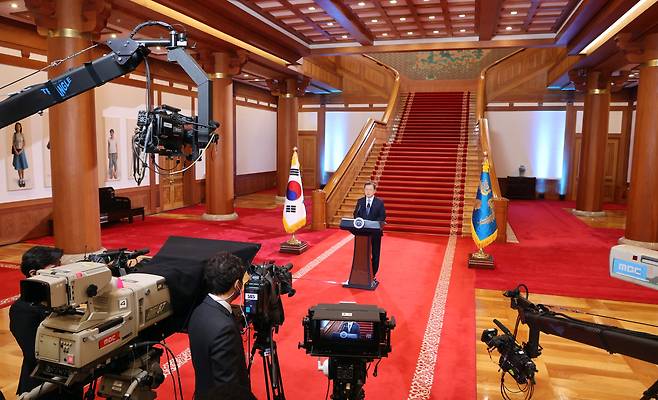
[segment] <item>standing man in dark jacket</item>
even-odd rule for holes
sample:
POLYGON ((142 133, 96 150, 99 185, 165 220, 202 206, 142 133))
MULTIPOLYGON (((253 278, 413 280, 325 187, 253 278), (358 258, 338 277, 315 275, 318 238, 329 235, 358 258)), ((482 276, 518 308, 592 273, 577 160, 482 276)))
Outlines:
POLYGON ((230 303, 241 296, 245 268, 240 259, 224 251, 210 259, 204 268, 204 277, 209 293, 194 311, 190 319, 188 330, 192 360, 195 372, 195 399, 240 400, 255 399, 251 391, 240 330, 232 315, 230 303))
MULTIPOLYGON (((359 218, 384 222, 386 218, 386 214, 383 200, 379 198, 375 197, 376 185, 373 181, 367 181, 364 185, 364 191, 365 197, 360 198, 356 204, 354 212, 354 218, 359 218)), ((371 236, 372 264, 373 276, 376 276, 379 266, 379 260, 381 244, 381 234, 371 236)), ((377 278, 373 278, 376 282, 377 278)))

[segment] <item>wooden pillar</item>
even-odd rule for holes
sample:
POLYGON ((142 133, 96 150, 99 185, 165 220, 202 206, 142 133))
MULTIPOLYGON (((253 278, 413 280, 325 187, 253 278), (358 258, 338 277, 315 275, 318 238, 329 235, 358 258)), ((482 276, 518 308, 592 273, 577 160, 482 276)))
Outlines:
POLYGON ((320 108, 317 114, 317 158, 318 162, 317 169, 317 177, 318 187, 322 187, 322 184, 324 184, 324 177, 325 173, 324 169, 325 153, 325 141, 326 123, 325 125, 326 117, 326 104, 321 104, 320 108))
POLYGON ((607 142, 610 98, 610 82, 607 76, 599 71, 589 71, 587 75, 587 82, 584 106, 583 127, 578 183, 575 214, 590 216, 604 216, 603 207, 602 197, 605 161, 605 154, 607 142))
POLYGON ((297 80, 291 78, 282 82, 278 99, 277 118, 277 199, 282 201, 285 197, 286 189, 288 178, 292 153, 293 148, 298 145, 298 112, 299 104, 297 94, 297 80))
POLYGON ((651 34, 645 38, 642 48, 641 59, 636 61, 641 62, 638 92, 637 97, 637 109, 633 150, 633 157, 626 223, 624 242, 649 248, 658 249, 658 175, 655 171, 658 160, 658 113, 655 106, 658 95, 658 34, 651 34))
POLYGON ((206 212, 202 218, 209 220, 232 220, 238 217, 234 207, 234 178, 235 174, 234 161, 235 157, 234 150, 234 109, 232 76, 240 73, 240 58, 234 53, 213 53, 214 72, 211 76, 213 80, 212 93, 212 118, 220 123, 218 143, 211 145, 206 156, 206 212))
POLYGON ((627 186, 628 168, 630 152, 630 142, 632 131, 633 99, 628 100, 628 104, 623 111, 621 132, 619 144, 618 159, 616 170, 615 202, 620 203, 625 202, 627 198, 627 186))
POLYGON ((573 155, 574 151, 576 134, 575 136, 576 121, 577 113, 573 102, 569 102, 566 107, 565 126, 564 148, 563 153, 563 165, 562 178, 560 182, 560 196, 564 196, 569 199, 574 195, 571 192, 572 184, 574 177, 573 155))
MULTIPOLYGON (((94 91, 90 90, 49 109, 49 120, 51 156, 53 211, 55 246, 63 249, 66 255, 76 256, 80 254, 102 250, 100 234, 95 109, 94 91)), ((96 35, 105 24, 109 15, 109 4, 103 1, 57 0, 50 2, 25 1, 28 9, 34 13, 39 33, 47 37, 48 62, 64 58, 92 45, 96 35)), ((50 79, 54 78, 71 68, 77 67, 92 59, 91 52, 86 52, 47 71, 50 79)))

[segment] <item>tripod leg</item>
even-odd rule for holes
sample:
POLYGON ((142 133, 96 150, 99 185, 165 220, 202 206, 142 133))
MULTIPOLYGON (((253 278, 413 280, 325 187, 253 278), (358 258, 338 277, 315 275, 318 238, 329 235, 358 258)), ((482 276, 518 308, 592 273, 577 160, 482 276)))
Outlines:
POLYGON ((261 352, 261 354, 263 362, 263 369, 265 384, 265 388, 267 395, 267 400, 270 400, 270 396, 271 388, 269 379, 270 369, 269 371, 267 356, 261 352))
POLYGON ((273 342, 272 348, 271 359, 271 367, 272 375, 271 377, 273 385, 274 400, 285 400, 285 396, 284 391, 283 382, 280 369, 280 366, 276 349, 276 343, 273 342))

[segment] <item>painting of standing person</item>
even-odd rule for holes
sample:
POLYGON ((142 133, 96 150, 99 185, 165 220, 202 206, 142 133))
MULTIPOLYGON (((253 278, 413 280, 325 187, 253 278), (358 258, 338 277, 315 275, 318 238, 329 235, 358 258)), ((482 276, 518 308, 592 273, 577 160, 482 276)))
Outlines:
POLYGON ((13 159, 12 164, 14 168, 18 173, 18 186, 22 188, 25 187, 25 181, 24 172, 28 167, 28 163, 25 151, 26 144, 21 123, 17 122, 15 125, 14 130, 12 144, 12 151, 13 159))
POLYGON ((107 141, 108 147, 108 154, 109 164, 108 169, 109 179, 118 179, 117 167, 118 151, 118 141, 112 128, 109 132, 109 137, 107 141))

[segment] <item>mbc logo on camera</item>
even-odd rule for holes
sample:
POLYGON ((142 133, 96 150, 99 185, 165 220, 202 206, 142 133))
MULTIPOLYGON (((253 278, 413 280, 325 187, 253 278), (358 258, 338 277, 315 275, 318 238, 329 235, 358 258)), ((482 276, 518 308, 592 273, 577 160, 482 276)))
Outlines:
POLYGON ((626 276, 632 278, 643 281, 647 281, 647 267, 644 265, 639 263, 626 260, 622 260, 615 258, 613 261, 613 273, 620 275, 626 276))

